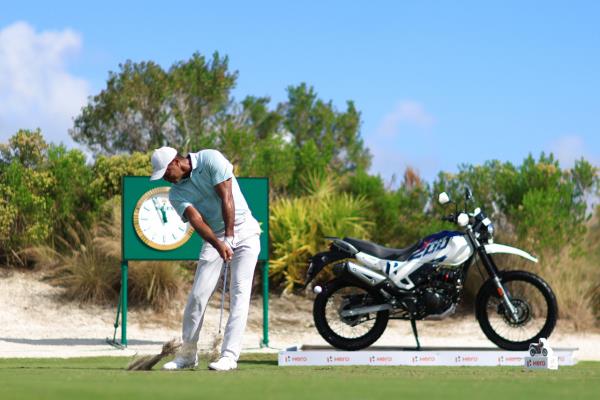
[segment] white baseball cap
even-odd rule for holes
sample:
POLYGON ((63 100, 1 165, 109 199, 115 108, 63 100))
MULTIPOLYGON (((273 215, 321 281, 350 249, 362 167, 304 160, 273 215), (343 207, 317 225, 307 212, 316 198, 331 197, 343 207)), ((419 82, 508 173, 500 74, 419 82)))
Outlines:
POLYGON ((175 158, 177 154, 177 150, 171 147, 163 146, 153 152, 151 159, 153 170, 150 180, 156 180, 161 179, 164 175, 170 162, 175 158))

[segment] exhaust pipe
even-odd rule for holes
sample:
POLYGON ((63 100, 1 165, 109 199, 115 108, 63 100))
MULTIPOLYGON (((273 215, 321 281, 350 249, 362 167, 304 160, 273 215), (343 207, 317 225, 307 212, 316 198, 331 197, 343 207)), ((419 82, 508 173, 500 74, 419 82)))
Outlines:
POLYGON ((375 286, 388 279, 383 275, 371 269, 361 266, 350 261, 347 261, 345 270, 352 275, 357 278, 362 282, 370 286, 375 286))
POLYGON ((377 312, 384 310, 389 310, 393 308, 391 304, 380 304, 382 305, 377 305, 362 307, 346 310, 341 311, 340 314, 341 317, 349 317, 366 314, 377 312))

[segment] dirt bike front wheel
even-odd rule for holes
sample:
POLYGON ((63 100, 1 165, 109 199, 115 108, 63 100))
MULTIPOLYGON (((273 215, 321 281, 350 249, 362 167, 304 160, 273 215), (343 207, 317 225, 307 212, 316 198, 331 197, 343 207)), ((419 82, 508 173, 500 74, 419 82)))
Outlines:
POLYGON ((543 279, 536 275, 525 271, 508 271, 500 274, 500 279, 508 297, 516 312, 516 318, 508 309, 492 279, 487 280, 479 291, 476 300, 476 316, 482 330, 490 340, 501 348, 508 350, 527 351, 530 343, 536 342, 541 338, 548 338, 555 327, 558 314, 558 310, 556 298, 551 288, 543 279))

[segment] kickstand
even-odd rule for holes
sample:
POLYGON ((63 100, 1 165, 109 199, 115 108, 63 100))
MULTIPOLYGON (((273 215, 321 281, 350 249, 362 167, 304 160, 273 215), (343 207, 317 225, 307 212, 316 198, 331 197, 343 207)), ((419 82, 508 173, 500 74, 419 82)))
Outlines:
POLYGON ((417 329, 416 325, 416 321, 413 319, 410 320, 412 329, 417 345, 416 351, 417 350, 421 350, 420 342, 419 341, 417 329))

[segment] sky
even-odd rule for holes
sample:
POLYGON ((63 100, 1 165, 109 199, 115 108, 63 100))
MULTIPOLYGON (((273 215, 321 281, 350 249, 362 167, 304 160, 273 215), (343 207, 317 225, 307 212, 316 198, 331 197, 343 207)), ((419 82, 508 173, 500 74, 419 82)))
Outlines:
POLYGON ((455 172, 462 163, 480 164, 492 158, 520 164, 527 155, 553 152, 566 168, 581 156, 600 166, 600 1, 327 1, 265 1, 191 2, 113 1, 92 2, 70 1, 34 2, 22 1, 3 3, 0 9, 0 142, 6 142, 19 128, 41 128, 46 140, 76 148, 67 131, 90 97, 104 89, 108 74, 125 61, 154 61, 166 68, 179 61, 188 59, 196 51, 208 56, 216 51, 229 57, 231 69, 240 72, 233 94, 238 101, 248 95, 271 97, 273 106, 286 98, 286 87, 304 82, 314 87, 320 98, 331 101, 342 112, 351 99, 361 113, 361 135, 373 156, 371 172, 380 174, 389 182, 395 174, 399 178, 410 165, 431 183, 440 170, 455 172))

